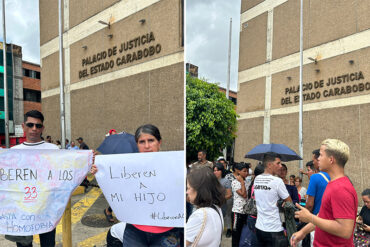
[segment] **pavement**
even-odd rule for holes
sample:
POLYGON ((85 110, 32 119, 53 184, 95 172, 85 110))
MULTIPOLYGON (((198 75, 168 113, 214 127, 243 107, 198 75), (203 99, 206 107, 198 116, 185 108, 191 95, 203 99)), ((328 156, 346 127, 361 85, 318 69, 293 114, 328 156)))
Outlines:
POLYGON ((231 236, 230 238, 226 238, 226 234, 225 236, 226 231, 224 231, 222 238, 221 247, 231 247, 232 243, 231 242, 231 236))

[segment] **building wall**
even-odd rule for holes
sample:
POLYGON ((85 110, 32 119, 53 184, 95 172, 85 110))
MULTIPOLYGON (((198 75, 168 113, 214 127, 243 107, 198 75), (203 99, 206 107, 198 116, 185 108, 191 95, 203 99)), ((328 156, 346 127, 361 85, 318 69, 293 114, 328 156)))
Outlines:
MULTIPOLYGON (((3 57, 4 49, 6 53, 6 66, 4 66, 4 62, 2 58, 0 61, 0 65, 5 72, 6 69, 6 77, 4 81, 4 73, 1 73, 1 79, 0 86, 1 90, 0 101, 0 132, 2 136, 5 136, 5 93, 7 96, 7 106, 9 134, 14 134, 14 110, 18 111, 18 107, 17 103, 14 98, 14 89, 16 81, 14 77, 14 73, 16 73, 14 66, 18 65, 14 61, 15 57, 22 56, 21 48, 12 44, 6 44, 6 50, 3 46, 3 43, 0 43, 0 56, 3 57), (5 85, 7 85, 7 91, 5 91, 5 85)), ((2 144, 5 144, 5 139, 2 139, 2 144)))
MULTIPOLYGON (((370 158, 369 149, 370 138, 368 126, 370 106, 370 67, 368 60, 370 53, 370 21, 366 16, 370 9, 370 2, 357 0, 353 1, 326 1, 312 0, 304 4, 304 25, 303 88, 304 99, 303 112, 303 152, 304 164, 312 158, 312 150, 319 148, 322 141, 327 138, 339 139, 349 144, 351 156, 346 166, 346 171, 359 194, 369 185, 366 178, 370 171, 370 158)), ((237 112, 240 116, 235 151, 235 160, 244 160, 244 155, 255 146, 261 143, 284 143, 298 153, 299 71, 299 26, 300 8, 299 1, 287 0, 278 0, 252 1, 242 0, 239 67, 238 98, 237 112)), ((298 162, 288 162, 288 174, 298 174, 298 162)), ((248 160, 255 165, 257 161, 248 160)))
MULTIPOLYGON (((184 76, 182 34, 182 16, 181 0, 119 1, 85 1, 69 0, 64 3, 64 42, 66 135, 69 140, 82 136, 90 148, 97 148, 104 138, 109 129, 114 128, 118 131, 134 132, 141 124, 151 123, 157 125, 162 133, 163 141, 163 150, 178 150, 184 148, 184 76), (110 22, 110 28, 98 21, 110 22)), ((46 127, 44 135, 51 135, 55 140, 60 138, 59 104, 59 57, 57 33, 49 30, 57 28, 52 16, 41 14, 47 12, 50 4, 40 0, 40 12, 41 38, 42 78, 42 104, 46 127)))
MULTIPOLYGON (((23 76, 23 88, 21 89, 28 89, 37 91, 41 91, 41 79, 34 78, 26 76, 23 76)), ((37 102, 26 100, 24 97, 23 101, 24 107, 24 114, 29 111, 31 110, 35 110, 42 111, 42 107, 41 102, 37 102)), ((34 71, 40 72, 40 66, 36 64, 28 63, 30 62, 23 61, 23 68, 26 69, 34 71)))
MULTIPOLYGON (((40 79, 24 76, 23 77, 23 88, 24 88, 41 91, 41 81, 40 79)), ((23 68, 26 69, 34 71, 40 72, 40 66, 35 64, 30 63, 23 61, 23 68)))

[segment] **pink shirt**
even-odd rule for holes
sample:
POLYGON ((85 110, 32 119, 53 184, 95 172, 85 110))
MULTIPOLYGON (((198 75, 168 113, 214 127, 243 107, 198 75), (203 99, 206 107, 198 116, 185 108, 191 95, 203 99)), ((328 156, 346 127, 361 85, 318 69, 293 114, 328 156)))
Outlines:
POLYGON ((169 231, 175 227, 165 227, 153 226, 141 225, 137 225, 133 224, 133 226, 134 226, 138 229, 145 232, 156 233, 161 233, 169 231))

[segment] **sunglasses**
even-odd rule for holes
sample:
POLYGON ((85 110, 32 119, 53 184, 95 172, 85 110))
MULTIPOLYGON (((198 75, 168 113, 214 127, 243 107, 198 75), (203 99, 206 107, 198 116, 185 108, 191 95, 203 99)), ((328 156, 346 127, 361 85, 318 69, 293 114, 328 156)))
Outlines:
POLYGON ((36 128, 41 129, 43 126, 43 124, 38 124, 32 123, 28 122, 30 123, 25 123, 26 126, 30 128, 34 128, 32 127, 36 126, 36 128))

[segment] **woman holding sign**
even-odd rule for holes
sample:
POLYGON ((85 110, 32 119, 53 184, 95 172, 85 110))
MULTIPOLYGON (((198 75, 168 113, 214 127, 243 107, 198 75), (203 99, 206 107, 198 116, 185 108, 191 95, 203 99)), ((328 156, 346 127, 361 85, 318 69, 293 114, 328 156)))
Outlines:
MULTIPOLYGON (((125 247, 138 246, 136 247, 147 246, 155 247, 158 246, 181 246, 181 236, 183 233, 183 228, 166 227, 139 225, 127 224, 124 234, 123 241, 123 246, 125 247)), ((135 140, 136 140, 139 152, 157 152, 160 150, 161 140, 161 136, 159 130, 156 126, 149 124, 140 127, 136 130, 135 135, 135 140)))
MULTIPOLYGON (((123 247, 148 247, 173 246, 175 247, 180 246, 184 246, 181 240, 183 235, 183 228, 165 227, 143 225, 131 224, 126 224, 126 229, 125 227, 122 243, 123 241, 123 247)), ((156 126, 149 124, 138 127, 135 133, 135 139, 139 152, 157 152, 160 150, 161 140, 161 136, 159 130, 156 126)), ((91 171, 93 174, 97 172, 96 166, 94 165, 91 171)))

